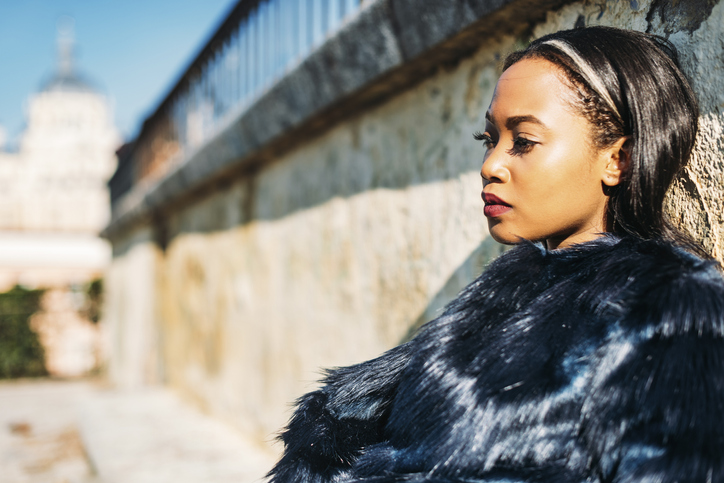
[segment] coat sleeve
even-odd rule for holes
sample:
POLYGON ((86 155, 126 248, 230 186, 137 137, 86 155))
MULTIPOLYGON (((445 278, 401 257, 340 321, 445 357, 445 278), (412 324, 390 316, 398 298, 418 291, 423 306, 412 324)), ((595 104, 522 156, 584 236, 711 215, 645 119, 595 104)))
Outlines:
POLYGON ((724 282, 718 270, 711 265, 703 269, 671 277, 667 282, 653 287, 634 304, 634 309, 612 337, 606 354, 599 362, 599 375, 595 378, 593 390, 584 408, 582 431, 589 446, 590 464, 598 469, 599 480, 622 483, 643 482, 701 482, 724 481, 724 282))
POLYGON ((328 371, 322 389, 306 394, 298 400, 296 409, 290 421, 279 437, 284 443, 284 455, 267 476, 270 483, 319 483, 337 481, 345 474, 367 446, 381 442, 389 408, 401 376, 410 358, 410 342, 392 349, 378 358, 360 364, 328 371))

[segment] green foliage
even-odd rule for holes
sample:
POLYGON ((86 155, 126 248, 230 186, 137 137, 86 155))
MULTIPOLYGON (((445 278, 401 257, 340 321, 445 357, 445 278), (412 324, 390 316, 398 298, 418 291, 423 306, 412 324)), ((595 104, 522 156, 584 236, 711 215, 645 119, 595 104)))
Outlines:
POLYGON ((88 283, 84 288, 84 303, 81 309, 81 313, 94 323, 96 323, 100 320, 101 314, 101 310, 103 299, 103 279, 95 279, 88 283))
POLYGON ((0 294, 0 378, 33 377, 46 375, 44 360, 44 352, 36 333, 31 330, 29 323, 30 316, 39 310, 43 290, 28 290, 17 286, 7 292, 0 294))

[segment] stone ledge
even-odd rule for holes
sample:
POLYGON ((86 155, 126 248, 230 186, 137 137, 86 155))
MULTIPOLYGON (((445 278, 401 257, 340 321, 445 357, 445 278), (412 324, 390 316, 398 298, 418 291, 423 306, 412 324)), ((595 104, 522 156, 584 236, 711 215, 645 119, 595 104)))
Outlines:
POLYGON ((533 23, 544 20, 546 13, 573 0, 477 0, 442 2, 434 0, 377 0, 364 8, 338 32, 269 89, 250 107, 229 117, 213 137, 152 187, 136 185, 113 206, 112 221, 101 234, 112 240, 134 225, 146 222, 177 204, 187 202, 227 177, 255 171, 266 162, 320 134, 335 124, 390 97, 432 75, 439 66, 453 63, 475 51, 485 36, 522 33, 533 23))

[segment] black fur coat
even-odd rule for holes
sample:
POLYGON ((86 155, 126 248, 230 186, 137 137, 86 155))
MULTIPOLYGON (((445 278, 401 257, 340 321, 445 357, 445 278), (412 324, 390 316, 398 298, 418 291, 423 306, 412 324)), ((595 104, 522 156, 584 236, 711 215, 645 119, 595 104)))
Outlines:
POLYGON ((329 372, 321 389, 303 396, 282 438, 286 453, 268 476, 273 483, 350 482, 380 483, 407 482, 724 482, 724 282, 715 262, 704 261, 666 243, 608 236, 552 253, 527 242, 502 255, 435 320, 425 325, 414 339, 373 360, 329 372))

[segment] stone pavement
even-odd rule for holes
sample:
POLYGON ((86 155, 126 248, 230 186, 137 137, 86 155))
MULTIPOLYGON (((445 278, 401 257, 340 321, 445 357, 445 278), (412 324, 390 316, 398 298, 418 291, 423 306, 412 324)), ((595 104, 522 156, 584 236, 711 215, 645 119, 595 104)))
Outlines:
POLYGON ((0 483, 248 483, 259 481, 274 462, 274 457, 246 440, 230 426, 203 414, 183 402, 170 391, 159 388, 130 391, 111 390, 89 381, 64 382, 59 381, 0 382, 0 483))
POLYGON ((42 381, 13 381, 0 383, 0 483, 83 483, 92 481, 92 472, 85 454, 78 430, 77 419, 78 403, 94 394, 93 386, 85 382, 62 382, 42 381))

